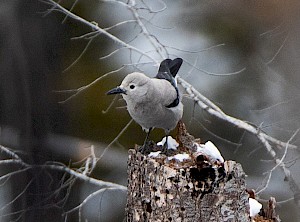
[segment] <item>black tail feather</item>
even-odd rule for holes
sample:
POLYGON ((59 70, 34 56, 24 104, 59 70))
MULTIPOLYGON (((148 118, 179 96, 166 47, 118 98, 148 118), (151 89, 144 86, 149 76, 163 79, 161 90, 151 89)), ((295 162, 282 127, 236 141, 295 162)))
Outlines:
POLYGON ((169 63, 169 68, 172 76, 175 77, 179 70, 183 62, 184 61, 180 58, 177 58, 173 60, 169 63))
POLYGON ((179 70, 182 64, 183 60, 181 58, 177 58, 173 60, 169 59, 166 59, 161 62, 156 78, 160 79, 164 79, 168 80, 171 84, 175 86, 176 85, 173 78, 175 77, 179 70))

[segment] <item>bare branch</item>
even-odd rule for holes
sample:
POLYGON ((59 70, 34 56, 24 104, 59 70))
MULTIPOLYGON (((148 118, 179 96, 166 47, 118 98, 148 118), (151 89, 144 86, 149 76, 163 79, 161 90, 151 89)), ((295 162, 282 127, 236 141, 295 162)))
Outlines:
POLYGON ((87 50, 90 45, 92 42, 94 38, 93 36, 92 39, 91 37, 85 47, 80 54, 68 67, 63 70, 63 72, 65 72, 71 69, 71 67, 73 67, 82 57, 87 50))
POLYGON ((96 30, 100 32, 99 33, 103 34, 107 37, 115 42, 120 45, 136 52, 144 57, 145 57, 156 63, 158 62, 152 57, 148 54, 145 53, 139 49, 133 46, 126 43, 120 39, 108 32, 104 29, 100 28, 99 26, 94 23, 88 21, 70 11, 66 9, 59 4, 52 0, 40 0, 43 2, 47 4, 52 6, 52 8, 50 10, 52 11, 56 9, 61 12, 73 19, 82 23, 86 25, 92 29, 92 30, 96 30))
POLYGON ((125 187, 121 185, 109 182, 99 180, 95 179, 76 171, 69 168, 65 166, 51 165, 47 164, 47 165, 34 166, 34 167, 38 167, 44 169, 48 169, 57 170, 63 172, 65 172, 71 175, 77 177, 75 178, 80 179, 90 183, 97 186, 102 187, 102 186, 106 187, 110 187, 117 188, 121 190, 126 190, 126 187, 125 187))
POLYGON ((227 45, 225 43, 221 43, 221 44, 214 45, 203 49, 197 50, 188 50, 180 49, 176 47, 170 46, 165 46, 168 48, 173 49, 177 51, 182 52, 193 54, 196 54, 202 52, 208 51, 219 47, 227 45))
POLYGON ((246 67, 243 68, 237 71, 228 73, 216 73, 205 70, 195 66, 191 63, 188 61, 184 60, 185 62, 186 63, 195 69, 199 71, 208 75, 217 76, 227 76, 236 75, 241 73, 246 70, 246 67))
POLYGON ((20 163, 23 167, 27 167, 30 166, 26 164, 16 153, 12 151, 8 148, 4 146, 0 145, 0 151, 5 153, 9 156, 11 157, 18 162, 20 162, 20 163))
POLYGON ((297 134, 298 134, 299 130, 298 128, 288 141, 285 147, 284 153, 280 159, 277 158, 272 156, 274 158, 276 165, 269 171, 264 174, 267 174, 266 179, 266 181, 264 185, 260 190, 255 193, 258 194, 264 191, 268 186, 272 176, 272 173, 280 166, 282 167, 286 175, 286 176, 290 177, 290 173, 288 169, 286 169, 284 162, 283 162, 287 154, 288 148, 290 143, 297 134))
POLYGON ((274 151, 272 147, 270 146, 269 142, 273 143, 280 147, 284 147, 288 145, 290 149, 291 148, 297 148, 297 146, 283 142, 272 137, 266 134, 259 129, 259 128, 252 125, 246 122, 226 114, 217 106, 207 98, 205 97, 195 89, 192 85, 188 83, 184 80, 182 78, 178 77, 178 82, 185 90, 189 95, 200 107, 202 109, 206 111, 210 114, 218 118, 230 123, 239 128, 243 129, 252 134, 258 137, 258 138, 264 145, 271 154, 272 152, 272 157, 276 156, 274 151))
POLYGON ((131 119, 126 125, 114 139, 115 140, 111 141, 111 143, 107 145, 101 154, 99 158, 99 160, 103 157, 108 148, 117 141, 120 137, 127 129, 133 121, 133 119, 131 119))
POLYGON ((4 206, 0 208, 0 211, 2 211, 6 208, 10 206, 12 204, 23 195, 32 183, 34 179, 31 179, 23 190, 15 197, 8 203, 4 205, 4 206))
POLYGON ((102 194, 108 190, 119 190, 115 188, 111 188, 111 187, 109 188, 103 188, 92 193, 85 198, 79 205, 64 213, 66 217, 71 213, 77 210, 78 210, 78 217, 79 221, 81 221, 81 217, 82 213, 81 214, 82 208, 88 201, 89 201, 96 196, 100 194, 102 194))
POLYGON ((289 36, 288 34, 284 39, 282 43, 272 58, 268 61, 265 63, 268 65, 273 62, 282 49, 286 42, 289 36))
POLYGON ((74 93, 66 99, 62 101, 58 102, 62 104, 67 102, 74 98, 75 97, 82 93, 87 89, 97 83, 101 80, 109 75, 116 73, 122 70, 125 66, 122 66, 121 68, 114 70, 103 75, 99 77, 90 83, 81 87, 76 89, 64 90, 58 90, 53 92, 60 93, 65 93, 69 92, 74 93))
MULTIPOLYGON (((68 10, 71 12, 72 12, 79 0, 75 0, 70 9, 68 10)), ((69 15, 66 15, 62 23, 63 23, 67 20, 68 16, 69 15)))

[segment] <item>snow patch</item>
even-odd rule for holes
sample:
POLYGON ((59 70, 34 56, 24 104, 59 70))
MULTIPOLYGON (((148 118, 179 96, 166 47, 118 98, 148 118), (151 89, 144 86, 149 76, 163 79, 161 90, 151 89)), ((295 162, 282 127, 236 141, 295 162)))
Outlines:
POLYGON ((183 154, 177 154, 173 156, 169 157, 168 156, 168 160, 171 160, 176 159, 176 160, 181 162, 185 160, 190 159, 190 155, 186 153, 181 153, 183 154))
POLYGON ((220 152, 217 148, 211 141, 208 141, 204 144, 196 144, 197 146, 197 152, 201 152, 208 156, 221 162, 222 163, 224 162, 224 158, 222 156, 220 152))
POLYGON ((162 152, 160 151, 156 151, 158 152, 150 152, 150 154, 148 154, 148 157, 155 158, 162 152))
MULTIPOLYGON (((176 150, 179 145, 179 144, 172 136, 168 136, 168 142, 167 140, 168 144, 168 149, 171 149, 176 150)), ((164 146, 164 145, 166 142, 166 137, 164 137, 161 141, 156 144, 159 146, 164 146)))
POLYGON ((259 213, 261 208, 262 208, 262 204, 260 203, 256 200, 252 198, 249 198, 250 213, 250 217, 254 217, 259 213))

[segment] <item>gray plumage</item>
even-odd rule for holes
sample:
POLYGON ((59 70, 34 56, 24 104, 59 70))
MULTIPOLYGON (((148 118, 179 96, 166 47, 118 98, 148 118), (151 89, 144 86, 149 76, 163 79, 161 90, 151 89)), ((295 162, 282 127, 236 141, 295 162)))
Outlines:
POLYGON ((107 92, 108 95, 113 94, 121 93, 127 105, 127 109, 132 118, 146 131, 150 133, 151 129, 156 128, 160 128, 164 129, 167 135, 168 135, 171 130, 175 128, 178 122, 182 118, 183 112, 183 105, 181 102, 181 96, 179 93, 176 82, 175 77, 182 63, 182 59, 178 58, 174 60, 166 59, 161 64, 158 73, 155 78, 151 78, 142 73, 136 72, 127 75, 122 82, 121 85, 107 92))

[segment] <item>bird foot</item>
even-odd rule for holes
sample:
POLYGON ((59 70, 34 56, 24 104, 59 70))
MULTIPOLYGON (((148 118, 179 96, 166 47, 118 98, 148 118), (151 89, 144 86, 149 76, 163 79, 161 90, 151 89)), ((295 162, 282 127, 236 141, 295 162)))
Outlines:
POLYGON ((163 154, 167 156, 171 156, 177 153, 178 151, 173 149, 169 149, 168 146, 168 145, 166 142, 165 144, 161 146, 161 154, 163 154))
POLYGON ((149 153, 153 152, 153 150, 154 142, 152 141, 146 141, 143 145, 139 147, 138 151, 143 154, 145 155, 146 154, 151 154, 149 153))
POLYGON ((161 150, 161 154, 163 154, 167 155, 168 153, 168 144, 166 143, 164 143, 161 150))

